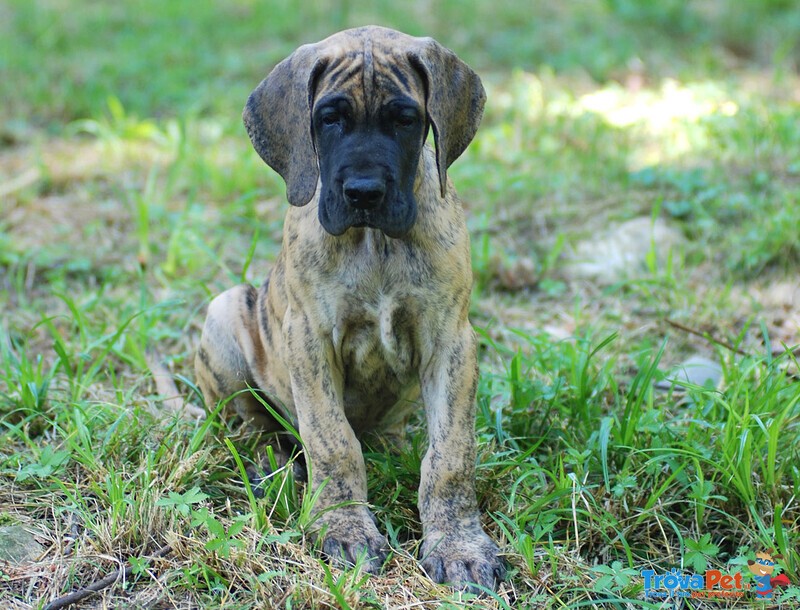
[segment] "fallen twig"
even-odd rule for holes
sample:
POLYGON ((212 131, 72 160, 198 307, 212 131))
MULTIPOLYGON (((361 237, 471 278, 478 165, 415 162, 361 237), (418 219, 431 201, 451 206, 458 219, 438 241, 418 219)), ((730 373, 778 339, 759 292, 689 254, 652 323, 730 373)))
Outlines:
MULTIPOLYGON (((126 565, 124 569, 115 571, 83 588, 67 595, 58 598, 48 603, 43 610, 57 610, 73 604, 116 583, 121 578, 129 578, 132 573, 134 568, 130 565, 126 565)), ((160 548, 150 555, 143 559, 149 561, 167 555, 173 551, 172 546, 166 545, 160 548)))
MULTIPOLYGON (((720 346, 745 357, 754 358, 754 354, 748 352, 734 346, 724 341, 720 340, 708 333, 697 330, 674 321, 668 318, 663 319, 669 325, 679 330, 702 338, 709 342, 720 346)), ((800 374, 790 369, 792 368, 790 363, 785 370, 786 374, 793 380, 800 380, 800 374)), ((797 350, 793 351, 787 348, 785 351, 791 353, 796 356, 800 353, 797 350)), ((785 352, 778 352, 772 351, 772 356, 779 356, 785 352)))
POLYGON ((700 337, 711 343, 715 344, 743 356, 751 357, 753 355, 713 336, 709 333, 697 330, 674 321, 668 318, 664 318, 664 320, 668 325, 692 335, 700 337))

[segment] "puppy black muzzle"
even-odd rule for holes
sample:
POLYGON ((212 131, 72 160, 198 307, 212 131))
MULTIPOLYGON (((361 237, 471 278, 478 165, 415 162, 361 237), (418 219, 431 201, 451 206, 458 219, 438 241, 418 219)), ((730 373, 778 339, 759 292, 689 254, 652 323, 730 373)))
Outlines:
POLYGON ((370 159, 364 159, 360 154, 354 159, 352 155, 336 163, 347 151, 347 146, 338 146, 329 153, 319 156, 322 181, 322 189, 319 200, 319 219, 324 229, 332 235, 341 235, 351 227, 378 229, 390 237, 402 237, 410 231, 416 219, 416 203, 413 192, 413 172, 407 170, 403 176, 395 168, 405 169, 405 165, 398 158, 400 152, 389 147, 376 147, 368 149, 370 159))

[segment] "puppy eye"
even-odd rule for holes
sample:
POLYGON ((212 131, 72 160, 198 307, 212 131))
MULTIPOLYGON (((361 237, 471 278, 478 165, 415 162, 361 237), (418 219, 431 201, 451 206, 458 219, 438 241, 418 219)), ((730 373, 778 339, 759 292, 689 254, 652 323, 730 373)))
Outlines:
POLYGON ((416 114, 408 113, 404 113, 397 116, 395 120, 395 124, 399 127, 404 128, 408 128, 413 126, 417 123, 417 118, 416 114))
POLYGON ((337 112, 332 111, 326 113, 321 116, 321 121, 323 125, 328 126, 332 126, 336 125, 340 123, 342 119, 341 115, 337 112))

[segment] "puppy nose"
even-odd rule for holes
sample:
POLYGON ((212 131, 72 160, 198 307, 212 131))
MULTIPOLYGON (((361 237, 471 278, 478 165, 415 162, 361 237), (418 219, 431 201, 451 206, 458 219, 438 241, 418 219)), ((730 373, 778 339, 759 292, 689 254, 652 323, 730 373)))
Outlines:
POLYGON ((386 185, 384 180, 379 178, 350 178, 345 181, 343 185, 343 190, 344 196, 348 204, 355 208, 363 210, 373 209, 382 203, 386 192, 386 185))

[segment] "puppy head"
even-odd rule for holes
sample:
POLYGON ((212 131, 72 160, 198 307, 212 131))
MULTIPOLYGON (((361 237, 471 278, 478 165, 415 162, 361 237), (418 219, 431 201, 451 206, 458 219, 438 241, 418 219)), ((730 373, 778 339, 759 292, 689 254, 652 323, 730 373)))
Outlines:
POLYGON ((324 228, 333 235, 343 234, 349 227, 365 226, 379 229, 391 237, 401 237, 411 229, 417 214, 413 188, 420 155, 429 128, 433 129, 441 195, 446 191, 446 170, 473 139, 482 115, 485 96, 479 77, 451 52, 429 38, 416 38, 380 27, 371 26, 344 31, 318 43, 303 46, 278 65, 251 94, 244 109, 244 122, 254 147, 264 161, 285 179, 289 203, 302 207, 312 199, 319 185, 319 219, 324 228))

